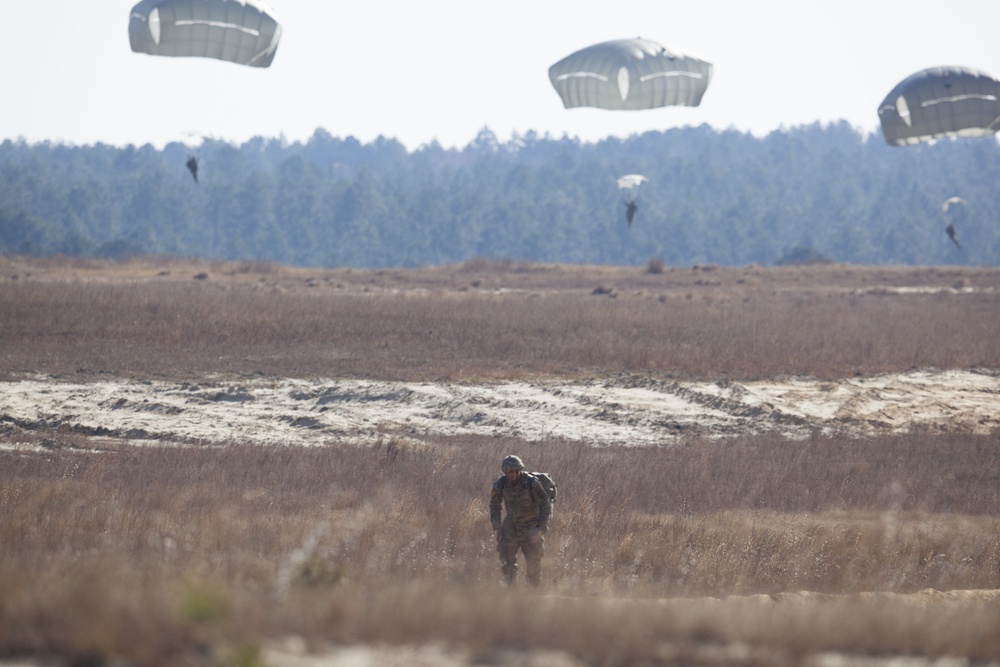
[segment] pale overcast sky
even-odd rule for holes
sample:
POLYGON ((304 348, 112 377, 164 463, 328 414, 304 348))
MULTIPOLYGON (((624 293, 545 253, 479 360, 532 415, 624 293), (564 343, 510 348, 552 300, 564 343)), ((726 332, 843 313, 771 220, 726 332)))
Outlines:
POLYGON ((508 0, 499 4, 473 0, 274 0, 269 3, 283 26, 283 37, 271 68, 259 69, 204 59, 161 58, 130 52, 127 27, 134 0, 5 0, 3 38, 0 42, 0 140, 156 145, 200 135, 239 143, 255 136, 305 142, 319 127, 331 134, 367 142, 381 136, 398 139, 410 150, 435 140, 447 147, 464 147, 486 126, 503 141, 532 130, 557 137, 568 135, 587 141, 701 123, 763 134, 779 128, 842 120, 869 132, 878 128, 877 105, 899 81, 918 70, 939 65, 966 65, 1000 77, 1000 0, 508 0), (713 62, 715 74, 700 107, 616 112, 581 108, 565 110, 548 79, 547 67, 574 51, 597 42, 640 36, 713 62))

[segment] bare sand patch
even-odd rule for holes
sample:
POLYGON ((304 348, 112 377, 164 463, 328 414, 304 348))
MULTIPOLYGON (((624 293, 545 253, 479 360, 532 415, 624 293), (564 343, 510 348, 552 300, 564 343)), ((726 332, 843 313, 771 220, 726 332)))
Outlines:
POLYGON ((139 380, 74 383, 37 375, 0 383, 0 428, 33 432, 58 428, 89 436, 164 443, 229 442, 286 445, 366 444, 388 437, 422 439, 437 436, 486 435, 517 437, 533 441, 557 438, 599 446, 668 444, 682 437, 717 437, 773 431, 794 438, 816 433, 838 433, 854 437, 907 431, 989 433, 1000 430, 1000 376, 993 372, 921 370, 830 382, 799 378, 733 383, 677 382, 649 376, 625 375, 590 381, 536 380, 482 384, 340 380, 259 379, 235 383, 212 380, 179 383, 139 380))

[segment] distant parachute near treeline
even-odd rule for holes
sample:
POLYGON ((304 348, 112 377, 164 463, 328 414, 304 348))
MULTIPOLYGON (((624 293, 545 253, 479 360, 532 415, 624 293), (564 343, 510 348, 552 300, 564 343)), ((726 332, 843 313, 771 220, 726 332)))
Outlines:
POLYGON ((953 196, 944 201, 941 207, 941 209, 944 214, 953 216, 964 210, 966 203, 961 197, 953 196))
POLYGON ((627 174, 617 179, 617 185, 621 193, 623 203, 626 209, 626 216, 629 227, 633 224, 634 217, 638 209, 638 203, 639 189, 642 184, 648 181, 648 178, 640 174, 627 174))
POLYGON ((958 249, 963 249, 958 237, 958 226, 964 224, 967 212, 967 208, 965 200, 960 197, 954 196, 949 198, 942 204, 941 209, 947 224, 945 230, 947 235, 958 249))

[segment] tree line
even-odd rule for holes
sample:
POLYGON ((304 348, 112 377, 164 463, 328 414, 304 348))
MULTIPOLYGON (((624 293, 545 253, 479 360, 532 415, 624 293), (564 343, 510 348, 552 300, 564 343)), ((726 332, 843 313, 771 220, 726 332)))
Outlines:
POLYGON ((735 266, 818 261, 875 264, 940 264, 997 265, 1000 261, 1000 150, 994 139, 958 139, 898 148, 842 122, 783 129, 762 137, 702 125, 589 142, 528 132, 503 143, 486 127, 464 148, 444 148, 435 142, 410 151, 394 139, 382 137, 367 144, 318 129, 305 143, 258 137, 239 145, 208 139, 195 149, 178 142, 160 149, 150 146, 69 145, 6 140, 0 146, 0 254, 120 257, 148 254, 273 262, 301 266, 370 268, 439 265, 483 257, 559 263, 641 264, 655 258, 669 265, 714 264, 735 266), (634 223, 629 227, 616 178, 627 173, 644 174, 634 223), (958 244, 947 237, 943 202, 954 195, 962 198, 961 217, 952 219, 958 244), (192 153, 200 160, 198 183, 184 165, 192 153))

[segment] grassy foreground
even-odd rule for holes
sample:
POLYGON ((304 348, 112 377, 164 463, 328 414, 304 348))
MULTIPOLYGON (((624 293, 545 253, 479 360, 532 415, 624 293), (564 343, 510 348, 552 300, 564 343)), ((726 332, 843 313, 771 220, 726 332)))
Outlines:
MULTIPOLYGON (((774 435, 687 441, 678 446, 610 449, 559 440, 525 442, 503 436, 410 442, 386 436, 376 447, 262 447, 231 441, 185 447, 147 446, 84 436, 55 422, 48 430, 23 431, 4 417, 0 397, 0 656, 83 665, 258 665, 266 660, 265 646, 290 637, 317 651, 352 643, 461 646, 474 664, 504 664, 500 651, 557 651, 574 665, 804 664, 823 654, 1000 661, 1000 434, 913 433, 859 441, 828 436, 790 442, 774 435), (547 541, 542 590, 502 589, 485 506, 502 455, 513 452, 556 477, 561 494, 547 541)), ((754 378, 786 373, 831 377, 913 368, 1000 368, 998 271, 987 270, 814 268, 722 270, 560 269, 491 263, 407 272, 297 272, 279 267, 7 262, 0 286, 0 373, 9 379, 29 371, 82 380, 89 376, 200 378, 207 373, 435 380, 646 371, 706 378, 754 378)))

